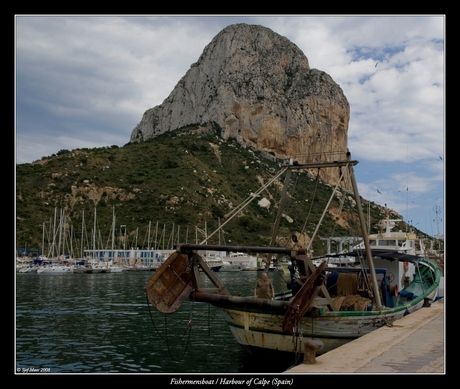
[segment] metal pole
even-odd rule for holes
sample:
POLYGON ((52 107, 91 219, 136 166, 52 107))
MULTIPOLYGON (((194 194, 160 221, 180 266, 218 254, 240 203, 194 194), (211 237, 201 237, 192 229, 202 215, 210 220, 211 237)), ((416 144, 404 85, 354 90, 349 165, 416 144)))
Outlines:
POLYGON ((373 290, 375 302, 379 310, 382 308, 375 270, 372 254, 370 248, 364 216, 361 203, 356 181, 355 179, 353 167, 349 165, 350 176, 358 212, 360 223, 361 233, 363 237, 363 241, 365 246, 367 258, 368 258, 371 278, 371 282, 373 290))
POLYGON ((278 209, 278 213, 275 221, 275 225, 273 231, 270 246, 274 246, 275 245, 281 218, 284 210, 284 204, 286 199, 286 195, 290 180, 291 172, 292 171, 288 169, 286 172, 283 189, 280 202, 278 209))
POLYGON ((291 255, 297 251, 290 248, 276 247, 267 247, 245 246, 239 246, 217 245, 191 244, 176 244, 176 250, 183 252, 189 250, 198 250, 221 251, 236 252, 259 253, 267 253, 280 254, 291 255))

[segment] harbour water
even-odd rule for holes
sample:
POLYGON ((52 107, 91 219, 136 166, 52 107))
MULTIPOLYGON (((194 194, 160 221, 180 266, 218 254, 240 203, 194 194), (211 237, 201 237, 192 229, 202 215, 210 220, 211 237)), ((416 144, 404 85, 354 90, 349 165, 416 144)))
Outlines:
MULTIPOLYGON (((176 312, 166 315, 159 312, 147 302, 145 291, 148 280, 154 273, 146 271, 134 272, 129 271, 113 274, 17 274, 15 279, 16 295, 15 338, 16 348, 15 359, 16 373, 34 372, 83 374, 88 373, 232 373, 283 372, 289 366, 289 362, 284 366, 269 366, 248 356, 232 335, 220 311, 206 303, 198 303, 186 300, 176 312)), ((254 283, 260 275, 259 271, 217 273, 232 294, 251 295, 254 283)), ((270 271, 269 278, 273 281, 276 291, 284 290, 286 274, 270 271)))

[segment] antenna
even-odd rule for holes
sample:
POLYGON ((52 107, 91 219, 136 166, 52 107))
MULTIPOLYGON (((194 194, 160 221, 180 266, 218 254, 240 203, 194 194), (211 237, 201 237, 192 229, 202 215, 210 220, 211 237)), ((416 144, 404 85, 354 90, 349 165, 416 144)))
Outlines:
POLYGON ((439 223, 443 220, 439 218, 439 214, 441 213, 441 209, 439 205, 435 205, 433 206, 433 210, 435 213, 435 219, 433 220, 436 224, 437 228, 437 236, 435 237, 439 238, 440 236, 439 227, 439 223))

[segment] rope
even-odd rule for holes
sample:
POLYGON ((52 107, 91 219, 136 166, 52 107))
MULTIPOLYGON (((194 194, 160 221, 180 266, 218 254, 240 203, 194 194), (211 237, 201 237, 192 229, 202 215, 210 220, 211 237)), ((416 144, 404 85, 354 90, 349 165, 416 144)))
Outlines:
POLYGON ((305 234, 307 223, 308 222, 313 206, 315 197, 316 199, 316 194, 319 182, 319 178, 320 174, 319 175, 320 170, 318 167, 318 172, 316 176, 316 181, 314 190, 312 200, 310 203, 310 208, 307 214, 307 216, 301 232, 303 236, 304 232, 305 234))
MULTIPOLYGON (((343 194, 340 200, 337 216, 338 219, 340 217, 343 210, 344 205, 346 196, 343 194)), ((350 178, 351 177, 347 174, 348 170, 349 169, 347 169, 343 176, 342 180, 345 184, 345 188, 352 184, 349 182, 350 178)), ((334 236, 337 223, 333 224, 332 236, 334 236)), ((339 171, 339 176, 342 176, 342 170, 340 166, 339 171)))
POLYGON ((299 327, 299 323, 294 319, 296 315, 299 311, 299 305, 296 306, 296 311, 292 313, 292 317, 291 322, 293 325, 293 338, 294 364, 296 365, 301 362, 300 359, 301 352, 300 351, 301 346, 303 338, 303 334, 302 329, 303 328, 299 327))
POLYGON ((171 352, 170 344, 169 342, 167 328, 168 328, 167 323, 167 318, 164 314, 164 320, 165 336, 162 336, 162 334, 155 324, 152 312, 148 298, 147 292, 145 292, 146 300, 149 312, 149 315, 153 326, 159 337, 165 342, 167 347, 168 353, 172 360, 177 361, 183 359, 184 356, 188 348, 191 332, 192 327, 193 311, 193 305, 190 313, 189 320, 186 327, 184 333, 180 336, 179 340, 182 340, 187 334, 187 338, 184 350, 182 354, 179 359, 175 359, 171 352))

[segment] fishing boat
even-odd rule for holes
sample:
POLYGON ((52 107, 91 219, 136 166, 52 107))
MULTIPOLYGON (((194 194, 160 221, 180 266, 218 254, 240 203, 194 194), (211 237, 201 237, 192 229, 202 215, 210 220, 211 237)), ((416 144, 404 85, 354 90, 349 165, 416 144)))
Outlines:
POLYGON ((224 256, 223 255, 222 260, 225 262, 223 263, 227 262, 233 265, 241 266, 243 270, 253 269, 257 270, 257 266, 258 260, 256 256, 252 256, 247 254, 248 253, 237 252, 231 253, 231 252, 224 256))
MULTIPOLYGON (((397 223, 402 221, 402 219, 390 219, 391 211, 387 209, 385 211, 385 218, 379 221, 378 226, 380 230, 377 234, 368 234, 368 239, 371 249, 377 249, 389 251, 404 252, 412 255, 419 254, 424 255, 425 251, 423 241, 417 237, 413 230, 405 231, 400 230, 398 231, 393 231, 397 224, 397 223)), ((357 249, 364 249, 364 243, 362 242, 355 246, 357 249)))
POLYGON ((236 341, 253 355, 261 354, 296 364, 301 363, 312 350, 318 355, 325 353, 373 331, 421 308, 428 307, 437 297, 437 292, 440 281, 440 270, 436 265, 421 256, 395 250, 371 249, 353 168, 358 162, 347 153, 330 161, 300 163, 291 161, 280 172, 286 174, 278 215, 282 214, 291 171, 307 171, 311 169, 340 168, 339 178, 331 196, 335 195, 341 181, 348 177, 356 205, 363 245, 344 255, 356 258, 361 266, 345 267, 328 267, 325 259, 317 262, 311 246, 327 210, 325 209, 308 244, 301 245, 297 236, 293 233, 289 247, 279 247, 275 245, 280 217, 276 219, 270 244, 266 246, 231 246, 188 244, 177 244, 174 252, 148 281, 146 291, 149 302, 161 313, 174 313, 185 299, 212 304, 221 311, 236 341), (284 291, 276 293, 274 299, 264 299, 248 296, 232 295, 218 276, 212 271, 199 253, 205 250, 252 253, 287 258, 291 275, 284 291), (214 286, 209 288, 209 279, 214 286), (204 283, 203 274, 208 278, 204 283))
POLYGON ((215 272, 219 272, 224 265, 224 263, 221 256, 220 256, 216 253, 207 251, 203 254, 203 258, 210 269, 215 272))

